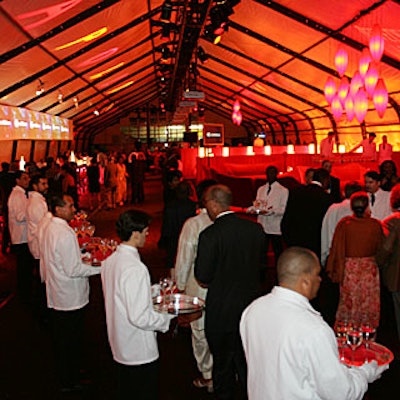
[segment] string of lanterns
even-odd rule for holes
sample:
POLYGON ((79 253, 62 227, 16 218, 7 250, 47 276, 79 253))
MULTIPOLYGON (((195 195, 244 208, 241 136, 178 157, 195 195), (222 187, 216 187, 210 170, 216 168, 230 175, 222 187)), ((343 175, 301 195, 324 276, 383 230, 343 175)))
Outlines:
POLYGON ((240 109, 240 101, 237 99, 234 103, 233 107, 232 118, 232 122, 237 125, 240 126, 240 125, 242 121, 242 115, 240 109))
POLYGON ((341 79, 338 88, 332 76, 328 77, 324 87, 324 91, 325 97, 331 107, 331 110, 335 120, 339 120, 345 111, 348 122, 351 122, 355 116, 359 124, 363 122, 367 113, 369 99, 371 99, 377 112, 379 117, 383 119, 388 103, 388 92, 384 80, 379 75, 378 64, 382 57, 384 50, 384 40, 381 29, 379 25, 375 25, 372 30, 371 36, 369 42, 369 48, 364 48, 359 60, 358 70, 354 74, 350 82, 345 74, 348 64, 348 54, 345 49, 339 48, 334 59, 334 63, 341 79))

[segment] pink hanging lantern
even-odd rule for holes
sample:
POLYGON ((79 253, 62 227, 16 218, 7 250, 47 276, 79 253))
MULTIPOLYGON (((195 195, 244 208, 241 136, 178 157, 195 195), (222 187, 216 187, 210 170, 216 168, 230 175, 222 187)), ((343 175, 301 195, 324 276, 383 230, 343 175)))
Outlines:
POLYGON ((331 106, 332 113, 336 121, 340 120, 341 116, 342 116, 343 110, 341 102, 338 96, 339 95, 335 95, 332 101, 331 106))
POLYGON ((335 56, 334 61, 336 68, 341 78, 343 76, 347 68, 348 64, 348 54, 343 48, 339 48, 335 56))
POLYGON ((345 77, 342 77, 340 84, 338 88, 337 95, 342 105, 343 108, 345 101, 345 100, 349 91, 349 83, 348 78, 344 76, 345 77))
POLYGON ((361 76, 359 71, 356 71, 351 81, 349 93, 354 97, 358 91, 360 87, 363 87, 363 80, 361 76))
POLYGON ((355 114, 354 109, 354 103, 353 98, 350 93, 349 93, 346 98, 344 104, 347 117, 347 119, 350 123, 354 118, 355 114))
POLYGON ((232 119, 233 123, 239 126, 241 124, 242 120, 242 115, 240 111, 236 111, 238 112, 233 112, 232 117, 232 119))
POLYGON ((369 65, 372 60, 370 53, 369 48, 365 47, 362 52, 359 62, 359 72, 363 81, 365 78, 365 76, 368 70, 369 65))
POLYGON ((325 97, 329 104, 331 104, 332 100, 336 93, 336 85, 333 78, 330 76, 329 76, 326 81, 324 88, 324 91, 325 97))
POLYGON ((371 56, 373 60, 377 62, 380 61, 384 51, 384 40, 381 28, 378 24, 377 24, 373 26, 373 27, 371 35, 369 42, 369 47, 371 56))
POLYGON ((373 102, 376 110, 380 118, 383 118, 384 115, 388 104, 388 92, 385 84, 383 79, 379 79, 375 87, 374 93, 373 96, 373 102))
POLYGON ((368 98, 366 93, 364 89, 360 88, 354 98, 354 111, 356 118, 360 124, 361 123, 362 123, 365 118, 366 114, 368 110, 368 98))
POLYGON ((234 102, 233 109, 233 111, 237 112, 240 111, 240 103, 238 99, 234 102))
POLYGON ((364 84, 366 91, 370 97, 372 97, 374 92, 375 87, 378 80, 379 76, 378 70, 372 62, 369 66, 368 70, 366 76, 365 74, 364 84))

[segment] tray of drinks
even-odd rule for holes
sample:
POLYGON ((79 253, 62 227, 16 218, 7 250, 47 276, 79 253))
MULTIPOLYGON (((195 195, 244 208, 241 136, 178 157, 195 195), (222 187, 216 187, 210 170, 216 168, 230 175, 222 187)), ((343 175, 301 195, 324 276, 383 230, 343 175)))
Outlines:
POLYGON ((153 297, 153 305, 155 310, 162 313, 167 313, 176 315, 194 313, 203 310, 205 304, 204 300, 200 298, 195 296, 191 296, 180 293, 174 293, 172 294, 160 295, 153 297))
POLYGON ((346 346, 340 348, 339 352, 342 363, 348 366, 359 366, 367 362, 373 361, 373 360, 377 361, 378 365, 383 365, 388 364, 392 361, 394 357, 392 352, 386 347, 380 344, 373 342, 367 343, 369 344, 364 343, 358 347, 353 351, 350 347, 346 346))
POLYGON ((81 249, 82 255, 82 261, 89 265, 96 266, 100 266, 102 261, 111 255, 116 249, 118 244, 115 240, 109 239, 105 239, 97 237, 93 237, 83 244, 81 249))

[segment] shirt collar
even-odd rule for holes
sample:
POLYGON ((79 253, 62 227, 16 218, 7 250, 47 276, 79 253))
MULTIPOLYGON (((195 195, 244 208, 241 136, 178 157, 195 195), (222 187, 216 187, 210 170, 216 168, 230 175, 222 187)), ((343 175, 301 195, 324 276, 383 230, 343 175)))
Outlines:
POLYGON ((315 180, 311 181, 311 184, 314 184, 320 187, 322 187, 322 184, 318 181, 313 181, 315 180))
POLYGON ((307 298, 299 293, 293 290, 279 286, 276 286, 272 289, 271 294, 280 298, 283 298, 291 303, 303 306, 304 307, 314 314, 319 315, 321 314, 313 308, 307 298))
POLYGON ((225 215, 229 214, 233 214, 234 212, 230 210, 222 212, 215 218, 219 218, 225 215))

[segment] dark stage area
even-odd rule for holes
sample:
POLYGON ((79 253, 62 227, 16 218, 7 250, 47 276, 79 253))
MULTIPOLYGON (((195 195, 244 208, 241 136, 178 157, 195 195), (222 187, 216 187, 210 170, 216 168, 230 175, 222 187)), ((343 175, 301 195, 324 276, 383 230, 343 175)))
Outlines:
MULTIPOLYGON (((87 309, 82 378, 86 381, 83 392, 74 394, 60 394, 58 388, 52 346, 50 325, 40 324, 33 308, 20 304, 14 295, 16 280, 14 255, 0 255, 0 400, 23 400, 90 399, 103 400, 115 398, 116 376, 107 337, 100 276, 90 277, 91 291, 90 303, 87 309)), ((160 400, 195 400, 206 399, 211 400, 215 397, 204 389, 197 389, 191 383, 198 375, 191 347, 190 329, 182 326, 172 327, 167 334, 158 334, 161 365, 160 400)), ((158 282, 161 277, 167 276, 168 271, 165 267, 165 253, 157 247, 162 219, 162 186, 159 176, 148 176, 145 185, 145 203, 135 207, 149 213, 153 218, 147 243, 141 251, 142 260, 149 268, 153 282, 158 282)), ((372 400, 400 399, 400 362, 395 360, 381 379, 370 386, 365 399, 372 400)), ((399 354, 394 318, 389 297, 384 291, 383 300, 382 320, 377 340, 399 354)), ((95 236, 116 238, 115 221, 120 212, 129 209, 129 205, 109 211, 96 211, 88 217, 96 226, 95 236)), ((271 290, 275 277, 275 271, 270 258, 264 283, 265 292, 271 290)), ((245 399, 245 395, 238 386, 237 399, 245 399)), ((84 199, 82 206, 86 205, 84 199)))

